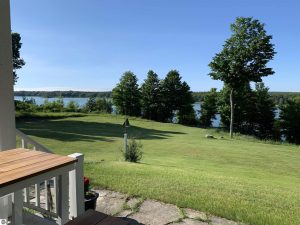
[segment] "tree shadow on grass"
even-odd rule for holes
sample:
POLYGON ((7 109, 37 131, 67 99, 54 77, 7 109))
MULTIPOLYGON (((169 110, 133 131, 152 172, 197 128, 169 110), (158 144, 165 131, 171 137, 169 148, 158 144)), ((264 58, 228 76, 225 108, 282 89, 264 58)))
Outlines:
MULTIPOLYGON (((111 142, 115 140, 115 138, 122 138, 124 134, 124 127, 120 124, 110 123, 90 122, 86 121, 66 120, 37 120, 33 121, 29 120, 27 121, 18 122, 17 125, 18 129, 22 130, 25 134, 43 138, 59 140, 60 141, 102 141, 111 142)), ((144 128, 135 126, 131 126, 128 130, 128 137, 134 137, 138 139, 165 139, 177 135, 184 134, 186 133, 171 131, 167 131, 152 129, 144 128)))

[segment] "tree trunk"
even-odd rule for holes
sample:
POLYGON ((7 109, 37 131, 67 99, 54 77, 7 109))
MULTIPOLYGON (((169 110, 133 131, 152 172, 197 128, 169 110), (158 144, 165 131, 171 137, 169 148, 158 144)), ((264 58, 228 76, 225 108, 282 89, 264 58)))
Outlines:
POLYGON ((230 97, 230 103, 231 111, 230 126, 230 137, 233 138, 233 131, 234 115, 234 111, 233 96, 233 88, 231 88, 230 97))

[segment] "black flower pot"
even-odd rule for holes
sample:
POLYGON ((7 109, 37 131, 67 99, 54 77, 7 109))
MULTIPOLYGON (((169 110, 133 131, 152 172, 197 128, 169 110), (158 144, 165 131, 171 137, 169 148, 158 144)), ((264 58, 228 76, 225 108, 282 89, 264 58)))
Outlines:
POLYGON ((91 209, 95 210, 96 208, 97 199, 99 196, 100 195, 96 192, 94 191, 90 191, 86 194, 85 195, 85 211, 89 210, 87 209, 91 209))

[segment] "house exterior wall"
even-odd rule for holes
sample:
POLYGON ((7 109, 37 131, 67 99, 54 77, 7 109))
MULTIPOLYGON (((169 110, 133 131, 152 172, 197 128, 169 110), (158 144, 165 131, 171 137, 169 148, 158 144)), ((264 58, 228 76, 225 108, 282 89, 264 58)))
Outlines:
POLYGON ((9 0, 1 0, 0 3, 0 151, 15 148, 16 143, 15 122, 14 100, 13 93, 13 81, 12 68, 13 70, 12 61, 11 33, 10 10, 10 4, 9 0))

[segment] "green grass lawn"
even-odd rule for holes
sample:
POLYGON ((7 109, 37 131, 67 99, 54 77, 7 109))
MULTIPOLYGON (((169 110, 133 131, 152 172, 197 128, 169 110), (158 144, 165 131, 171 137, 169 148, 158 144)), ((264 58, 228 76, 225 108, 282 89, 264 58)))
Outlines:
POLYGON ((121 150, 123 143, 123 117, 107 115, 88 115, 90 116, 55 119, 22 120, 17 122, 17 127, 56 153, 65 155, 77 152, 85 153, 85 175, 90 177, 93 185, 147 198, 151 198, 178 205, 180 207, 188 207, 231 219, 251 224, 264 225, 300 225, 300 148, 293 145, 282 145, 260 142, 248 137, 239 136, 232 140, 228 138, 227 134, 213 130, 208 130, 131 118, 130 123, 129 134, 141 140, 143 146, 144 156, 140 164, 123 162, 121 150), (209 133, 218 138, 211 140, 204 137, 209 133))

